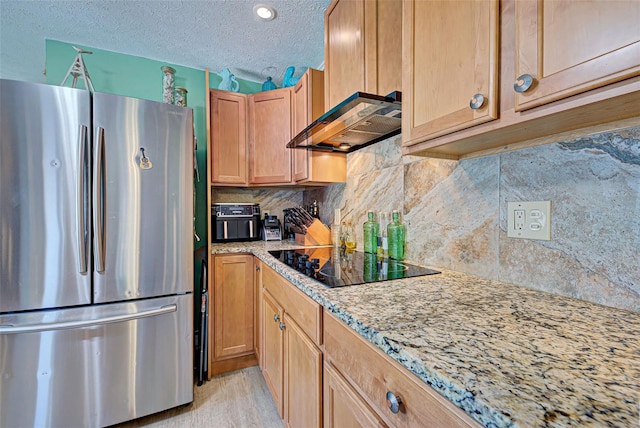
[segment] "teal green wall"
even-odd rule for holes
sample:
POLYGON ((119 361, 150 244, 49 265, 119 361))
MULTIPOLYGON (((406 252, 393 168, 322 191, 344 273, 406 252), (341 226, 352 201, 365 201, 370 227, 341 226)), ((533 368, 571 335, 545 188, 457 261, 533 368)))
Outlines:
MULTIPOLYGON (((207 200, 207 149, 205 106, 205 71, 174 64, 168 61, 160 61, 98 49, 87 46, 62 42, 55 40, 46 40, 46 83, 59 86, 76 56, 75 46, 91 51, 91 55, 83 55, 84 61, 96 91, 155 101, 162 101, 162 66, 167 65, 175 69, 175 85, 187 88, 187 105, 193 109, 195 135, 198 140, 198 148, 196 156, 200 173, 200 182, 196 184, 196 230, 202 241, 194 243, 196 247, 206 244, 207 230, 207 216, 209 211, 206 206, 207 200)), ((238 78, 240 85, 240 92, 247 94, 258 92, 262 89, 262 84, 238 78)), ((209 85, 216 89, 221 79, 211 71, 209 85)), ((77 86, 84 87, 83 79, 79 79, 77 86)), ((64 86, 71 86, 71 78, 69 78, 64 86)))
MULTIPOLYGON (((188 106, 194 109, 194 129, 198 144, 196 155, 200 176, 200 182, 196 184, 196 230, 202 241, 194 242, 195 248, 206 244, 207 231, 206 184, 206 128, 205 105, 205 71, 182 66, 171 63, 169 57, 166 62, 109 51, 102 50, 77 44, 73 44, 52 40, 46 40, 46 84, 60 85, 76 55, 75 46, 91 51, 91 55, 83 54, 83 59, 96 91, 162 102, 162 74, 161 67, 167 65, 175 69, 175 85, 185 87, 187 91, 188 106)), ((241 93, 253 93, 261 91, 261 83, 238 79, 241 93)), ((210 72, 210 87, 216 88, 221 80, 215 73, 210 72)), ((77 87, 84 87, 84 81, 80 78, 77 87)), ((64 86, 70 86, 73 79, 69 78, 64 86)))
MULTIPOLYGON (((200 182, 196 184, 196 230, 202 241, 194 243, 196 247, 205 244, 207 235, 206 200, 206 132, 205 109, 205 70, 198 70, 174 64, 97 49, 76 44, 72 44, 51 40, 46 40, 46 83, 60 85, 66 73, 74 60, 76 53, 72 46, 82 47, 94 53, 90 55, 83 55, 83 59, 96 91, 162 102, 162 66, 169 65, 176 70, 175 85, 187 88, 187 102, 194 112, 194 129, 198 144, 196 155, 200 176, 200 182)), ((76 87, 84 87, 84 81, 80 78, 76 87)), ((64 86, 70 86, 73 79, 69 78, 64 86)))

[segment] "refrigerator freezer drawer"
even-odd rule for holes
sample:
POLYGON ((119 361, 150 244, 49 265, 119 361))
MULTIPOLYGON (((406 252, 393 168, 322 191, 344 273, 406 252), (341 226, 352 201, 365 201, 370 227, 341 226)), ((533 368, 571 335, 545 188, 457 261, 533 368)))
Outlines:
POLYGON ((117 303, 98 306, 7 315, 0 316, 0 427, 98 427, 111 425, 157 412, 193 401, 193 294, 188 294, 124 303, 117 303))

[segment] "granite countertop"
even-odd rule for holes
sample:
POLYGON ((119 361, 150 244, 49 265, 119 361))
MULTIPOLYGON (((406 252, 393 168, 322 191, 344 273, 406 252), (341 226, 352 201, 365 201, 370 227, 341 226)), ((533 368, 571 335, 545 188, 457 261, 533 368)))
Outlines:
POLYGON ((438 268, 442 274, 330 289, 299 273, 272 257, 267 250, 301 247, 290 241, 260 242, 213 245, 212 253, 244 252, 253 254, 359 333, 482 424, 491 427, 640 426, 640 314, 616 309, 514 285, 438 268))

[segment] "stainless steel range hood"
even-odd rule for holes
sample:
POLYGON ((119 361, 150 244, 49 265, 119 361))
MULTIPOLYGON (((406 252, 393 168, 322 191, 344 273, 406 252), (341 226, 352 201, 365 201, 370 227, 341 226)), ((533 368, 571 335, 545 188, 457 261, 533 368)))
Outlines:
POLYGON ((296 136, 286 145, 291 148, 349 153, 401 133, 401 92, 397 91, 386 96, 382 96, 361 92, 357 92, 320 117, 296 136))

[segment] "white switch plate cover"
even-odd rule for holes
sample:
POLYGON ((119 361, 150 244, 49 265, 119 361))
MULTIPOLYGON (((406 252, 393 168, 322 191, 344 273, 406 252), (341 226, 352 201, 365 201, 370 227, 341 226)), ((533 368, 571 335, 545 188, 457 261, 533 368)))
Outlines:
POLYGON ((507 202, 507 209, 508 214, 507 223, 507 237, 542 240, 551 240, 551 201, 528 201, 526 202, 507 202))

